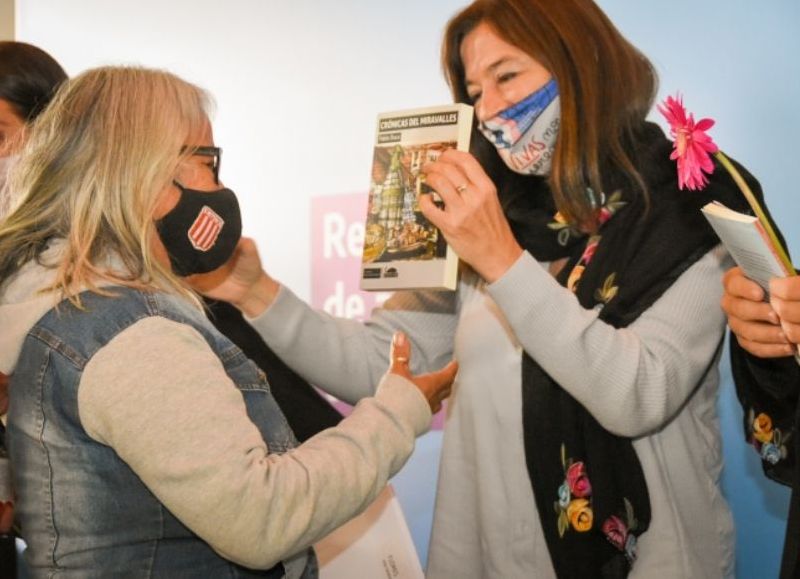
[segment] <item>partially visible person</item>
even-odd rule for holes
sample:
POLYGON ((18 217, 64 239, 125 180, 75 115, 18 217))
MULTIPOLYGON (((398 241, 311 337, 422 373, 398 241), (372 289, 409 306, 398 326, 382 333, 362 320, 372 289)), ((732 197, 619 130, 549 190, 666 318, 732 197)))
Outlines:
MULTIPOLYGON (((39 115, 50 101, 58 88, 67 78, 66 73, 56 60, 38 47, 22 42, 0 41, 0 222, 11 205, 11 194, 5 187, 7 174, 17 157, 16 153, 24 141, 25 127, 39 115)), ((0 492, 0 564, 10 574, 17 555, 11 530, 13 519, 13 503, 10 486, 0 492)), ((9 378, 0 372, 0 417, 6 412, 6 393, 9 378)), ((7 462, 4 456, 3 437, 0 435, 0 471, 0 479, 8 480, 7 462)))
MULTIPOLYGON (((211 135, 206 94, 170 73, 138 68, 109 67, 91 70, 66 83, 31 130, 10 183, 21 199, 0 229, 0 370, 11 375, 8 440, 27 559, 33 576, 108 577, 123 571, 128 577, 317 577, 316 561, 310 545, 367 506, 411 454, 416 436, 424 432, 454 378, 455 362, 437 372, 413 377, 409 341, 400 332, 393 339, 391 369, 380 380, 374 397, 362 401, 348 418, 299 445, 270 392, 268 377, 210 324, 196 295, 188 288, 185 276, 242 268, 241 255, 258 255, 252 240, 240 239, 241 217, 236 196, 218 180, 219 153, 211 135)), ((250 300, 231 300, 245 314, 255 306, 250 300)), ((221 287, 238 285, 236 273, 223 277, 221 287)))
POLYGON ((800 450, 800 358, 796 357, 800 340, 800 276, 771 279, 768 296, 759 285, 745 276, 740 268, 736 267, 727 272, 723 280, 724 294, 721 304, 728 317, 728 322, 735 339, 730 340, 731 364, 738 397, 743 407, 745 436, 758 452, 766 475, 777 482, 789 486, 792 490, 781 567, 781 578, 788 579, 800 576, 800 462, 797 457, 800 450))
MULTIPOLYGON (((56 60, 38 47, 22 42, 0 41, 0 191, 4 182, 7 169, 13 161, 16 152, 24 140, 24 128, 42 112, 55 93, 57 89, 67 78, 66 73, 56 60)), ((0 199, 0 218, 2 218, 3 203, 0 199)))

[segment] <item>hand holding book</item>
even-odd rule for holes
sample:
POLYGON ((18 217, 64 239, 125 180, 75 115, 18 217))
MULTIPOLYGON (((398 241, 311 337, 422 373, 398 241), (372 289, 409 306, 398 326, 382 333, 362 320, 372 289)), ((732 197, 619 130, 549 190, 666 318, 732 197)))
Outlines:
POLYGON ((475 158, 469 153, 451 150, 441 155, 438 160, 423 167, 427 182, 442 198, 444 206, 439 208, 427 195, 420 198, 420 207, 425 217, 441 230, 450 245, 464 262, 468 263, 489 284, 500 278, 514 263, 522 253, 522 249, 513 234, 499 202, 496 187, 475 158))
POLYGON ((796 352, 797 343, 800 343, 800 277, 774 278, 770 286, 770 302, 765 301, 766 294, 759 284, 748 278, 740 268, 736 267, 728 271, 723 280, 724 293, 721 304, 728 318, 729 325, 741 346, 750 353, 761 358, 773 358, 790 356, 796 352))

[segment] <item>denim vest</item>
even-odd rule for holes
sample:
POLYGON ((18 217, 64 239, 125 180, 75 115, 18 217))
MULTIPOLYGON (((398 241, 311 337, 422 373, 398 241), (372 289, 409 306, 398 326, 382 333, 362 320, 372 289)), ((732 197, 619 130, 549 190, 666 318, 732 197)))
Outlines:
MULTIPOLYGON (((259 429, 271 453, 282 453, 298 443, 271 393, 265 374, 207 320, 203 313, 184 300, 162 293, 147 293, 124 288, 111 288, 115 296, 102 296, 88 292, 82 293, 83 311, 66 301, 47 313, 28 333, 11 383, 8 442, 17 497, 16 511, 28 549, 26 556, 33 576, 75 578, 104 577, 157 578, 196 578, 284 577, 285 569, 281 562, 268 571, 252 571, 225 560, 171 514, 113 449, 89 438, 79 420, 77 396, 83 370, 92 356, 118 334, 145 317, 158 316, 189 325, 199 332, 222 362, 226 372, 243 395, 249 417, 259 429)), ((316 559, 311 549, 292 558, 291 568, 303 568, 302 578, 317 577, 316 559)))

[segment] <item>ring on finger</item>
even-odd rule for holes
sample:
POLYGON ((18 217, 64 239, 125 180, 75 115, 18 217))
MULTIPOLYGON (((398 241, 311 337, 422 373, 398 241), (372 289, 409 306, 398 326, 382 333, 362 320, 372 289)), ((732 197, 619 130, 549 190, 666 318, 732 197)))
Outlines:
POLYGON ((407 363, 409 358, 401 356, 397 356, 396 358, 395 356, 395 361, 403 363, 407 363))
POLYGON ((456 187, 456 191, 460 194, 464 192, 467 189, 468 185, 467 183, 462 183, 456 187))

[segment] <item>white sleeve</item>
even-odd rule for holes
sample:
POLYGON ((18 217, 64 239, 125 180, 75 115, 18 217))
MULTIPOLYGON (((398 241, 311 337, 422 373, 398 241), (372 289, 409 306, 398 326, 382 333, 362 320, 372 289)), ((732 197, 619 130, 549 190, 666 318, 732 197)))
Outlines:
POLYGON ((79 414, 83 427, 94 440, 112 447, 164 505, 186 525, 224 557, 249 567, 265 568, 313 543, 366 507, 407 460, 417 436, 428 428, 431 416, 426 399, 414 385, 397 375, 386 374, 374 397, 362 401, 348 418, 283 455, 270 455, 265 441, 247 415, 244 399, 205 340, 193 327, 153 316, 140 321, 122 332, 94 355, 85 368, 78 390, 79 414))
POLYGON ((353 403, 363 397, 371 395, 378 379, 388 366, 391 339, 394 331, 401 330, 408 336, 412 346, 411 369, 414 374, 436 370, 446 365, 452 357, 454 336, 457 319, 455 292, 397 292, 380 308, 376 308, 365 323, 331 316, 311 308, 288 289, 282 286, 275 300, 265 312, 249 321, 275 353, 296 372, 308 381, 340 399, 353 403))
POLYGON ((525 351, 541 365, 544 370, 579 402, 609 431, 622 436, 635 437, 645 435, 663 426, 678 412, 708 371, 722 340, 726 321, 719 304, 722 296, 721 275, 733 264, 722 247, 718 246, 685 271, 657 302, 628 327, 617 329, 598 319, 598 311, 584 309, 572 293, 560 284, 526 251, 506 274, 489 287, 489 291, 508 319, 525 351))

